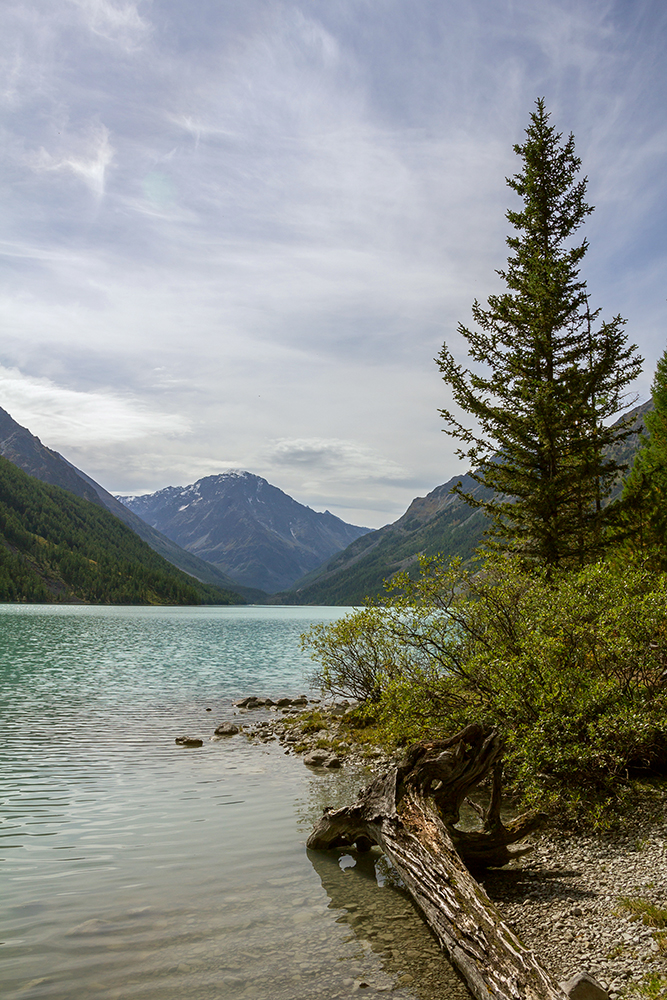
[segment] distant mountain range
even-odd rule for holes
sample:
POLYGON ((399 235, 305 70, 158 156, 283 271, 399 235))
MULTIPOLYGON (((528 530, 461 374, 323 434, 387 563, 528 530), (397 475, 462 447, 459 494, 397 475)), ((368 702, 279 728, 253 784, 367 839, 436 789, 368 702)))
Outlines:
MULTIPOLYGON (((482 541, 489 522, 483 512, 472 508, 450 491, 458 482, 462 482, 463 491, 487 500, 491 496, 468 475, 454 477, 425 496, 414 499, 408 509, 397 521, 364 535, 301 580, 286 593, 274 594, 273 603, 320 605, 360 605, 367 596, 373 597, 384 593, 384 581, 396 573, 414 566, 419 554, 470 557, 482 541)), ((643 423, 643 416, 654 404, 650 401, 631 410, 629 414, 636 434, 614 447, 613 456, 618 463, 631 465, 643 423)), ((618 495, 623 484, 620 479, 611 495, 618 495)))
MULTIPOLYGON (((187 487, 168 487, 151 495, 116 498, 29 432, 0 408, 0 454, 31 476, 58 487, 112 513, 144 540, 154 551, 197 580, 228 592, 218 596, 224 603, 231 590, 256 603, 327 605, 356 605, 384 591, 383 581, 400 570, 414 568, 419 554, 469 557, 481 542, 489 522, 481 511, 472 509, 450 491, 461 480, 464 490, 482 497, 486 493, 469 475, 454 477, 425 496, 416 498, 398 521, 374 531, 344 522, 329 512, 318 513, 302 505, 260 477, 247 472, 232 472, 206 477, 187 487)), ((614 459, 630 465, 639 440, 636 435, 614 448, 614 459)), ((638 435, 645 412, 653 406, 651 401, 630 411, 638 435)), ((34 560, 40 555, 37 541, 25 558, 34 560)), ((17 515, 10 496, 10 520, 17 515)), ((12 544, 5 539, 5 548, 12 553, 12 544)), ((44 535, 33 526, 28 533, 44 535)))
POLYGON ((185 551, 168 538, 161 534, 132 512, 92 479, 70 463, 59 453, 48 448, 26 428, 16 422, 4 409, 0 408, 0 454, 28 474, 46 483, 60 487, 111 512, 135 532, 155 551, 173 565, 201 582, 239 593, 249 601, 262 600, 266 595, 253 589, 239 588, 235 582, 208 563, 185 551))
POLYGON ((261 589, 269 593, 285 590, 352 542, 368 533, 370 529, 349 524, 329 512, 317 512, 299 503, 263 478, 244 471, 230 471, 219 475, 206 477, 187 487, 168 487, 150 495, 117 497, 129 510, 186 550, 211 564, 238 584, 261 589))

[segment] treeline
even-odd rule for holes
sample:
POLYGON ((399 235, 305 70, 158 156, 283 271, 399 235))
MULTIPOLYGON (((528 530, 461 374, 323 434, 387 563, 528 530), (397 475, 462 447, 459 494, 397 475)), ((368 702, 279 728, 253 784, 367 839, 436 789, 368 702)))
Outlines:
POLYGON ((26 474, 4 458, 0 458, 0 602, 81 602, 99 604, 144 604, 183 605, 244 603, 238 595, 200 582, 172 566, 108 511, 55 486, 48 485, 26 474))

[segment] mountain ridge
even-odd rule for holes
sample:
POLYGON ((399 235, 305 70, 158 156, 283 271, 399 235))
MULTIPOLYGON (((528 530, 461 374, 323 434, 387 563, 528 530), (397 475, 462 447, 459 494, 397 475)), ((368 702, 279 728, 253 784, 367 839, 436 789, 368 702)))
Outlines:
POLYGON ((185 487, 168 486, 152 494, 116 497, 128 508, 188 551, 211 563, 239 584, 258 587, 270 593, 286 588, 371 529, 346 523, 328 511, 319 513, 300 503, 263 478, 245 470, 229 470, 217 475, 204 477, 185 487))
MULTIPOLYGON (((490 499, 492 493, 481 486, 468 474, 453 477, 424 496, 415 498, 402 516, 395 521, 362 537, 299 581, 289 591, 273 594, 270 603, 317 605, 360 605, 368 597, 376 597, 384 592, 384 581, 400 571, 415 566, 419 555, 448 557, 460 555, 464 560, 470 558, 482 541, 489 522, 483 511, 473 509, 451 490, 459 481, 464 491, 480 499, 490 499)), ((621 420, 631 419, 634 435, 612 449, 613 457, 622 464, 631 462, 643 424, 643 416, 653 405, 650 400, 630 410, 621 420)), ((612 492, 612 497, 620 492, 623 483, 620 478, 612 492)))
POLYGON ((170 564, 101 504, 94 503, 61 487, 44 482, 24 471, 8 459, 0 455, 0 600, 15 603, 70 603, 148 605, 189 605, 210 604, 227 605, 243 602, 237 593, 202 583, 170 564))

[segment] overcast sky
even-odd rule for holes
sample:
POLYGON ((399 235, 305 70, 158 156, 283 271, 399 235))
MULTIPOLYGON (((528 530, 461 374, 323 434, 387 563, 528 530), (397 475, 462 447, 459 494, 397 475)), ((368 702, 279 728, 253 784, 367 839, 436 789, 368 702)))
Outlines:
POLYGON ((456 336, 457 321, 469 322, 471 303, 501 288, 495 269, 506 262, 507 207, 516 207, 504 178, 519 166, 511 145, 522 139, 535 98, 544 96, 558 130, 574 133, 596 211, 583 229, 591 248, 582 268, 592 300, 607 319, 620 312, 647 362, 637 393, 647 399, 653 369, 667 342, 665 262, 667 223, 667 4, 658 0, 3 0, 0 18, 1 177, 0 406, 112 492, 144 493, 237 467, 262 475, 303 503, 373 528, 397 518, 411 501, 462 470, 436 410, 450 401, 433 359, 444 340, 465 356, 456 336))

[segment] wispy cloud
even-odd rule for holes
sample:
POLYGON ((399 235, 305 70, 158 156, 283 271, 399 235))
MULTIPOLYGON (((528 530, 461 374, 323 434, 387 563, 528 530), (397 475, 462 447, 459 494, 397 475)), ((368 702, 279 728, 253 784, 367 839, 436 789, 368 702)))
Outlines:
POLYGON ((138 4, 129 2, 112 2, 112 0, 67 0, 79 9, 88 28, 95 34, 119 44, 124 48, 131 51, 139 47, 150 31, 150 22, 139 14, 138 4))
POLYGON ((110 142, 109 130, 102 124, 90 126, 82 136, 64 136, 62 141, 57 144, 62 147, 69 147, 68 152, 50 152, 42 147, 37 154, 29 158, 29 163, 35 171, 63 171, 70 172, 81 179, 89 188, 94 195, 100 197, 104 194, 106 174, 114 156, 114 150, 110 142))
POLYGON ((0 366, 0 398, 2 405, 18 422, 28 426, 30 430, 43 438, 48 446, 56 448, 115 445, 121 442, 130 442, 156 435, 170 437, 186 433, 189 429, 187 422, 179 414, 155 412, 141 400, 124 397, 113 391, 87 392, 65 388, 48 379, 25 376, 18 370, 0 366))

